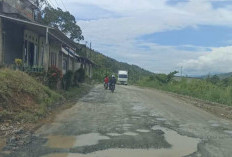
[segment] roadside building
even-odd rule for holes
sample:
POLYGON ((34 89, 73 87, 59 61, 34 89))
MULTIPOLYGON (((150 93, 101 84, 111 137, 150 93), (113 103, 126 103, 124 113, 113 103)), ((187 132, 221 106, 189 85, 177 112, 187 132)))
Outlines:
MULTIPOLYGON (((58 29, 36 23, 34 19, 37 6, 36 0, 0 0, 0 65, 10 66, 14 64, 15 58, 22 59, 23 63, 23 69, 25 70, 30 69, 34 70, 43 69, 47 70, 49 67, 54 66, 62 70, 63 74, 70 70, 75 71, 82 67, 92 67, 93 63, 86 58, 81 57, 77 55, 78 51, 78 44, 69 39, 67 36, 60 31, 58 29)), ((92 68, 89 68, 87 74, 90 78, 92 75, 92 68)))

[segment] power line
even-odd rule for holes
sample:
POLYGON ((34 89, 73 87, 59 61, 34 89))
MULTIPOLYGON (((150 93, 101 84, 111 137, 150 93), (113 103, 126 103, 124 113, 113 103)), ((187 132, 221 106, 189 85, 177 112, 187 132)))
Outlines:
POLYGON ((55 1, 57 5, 58 8, 59 6, 59 5, 57 1, 58 0, 55 0, 55 1))
POLYGON ((60 0, 65 10, 67 11, 67 9, 64 4, 63 1, 64 0, 60 0))
POLYGON ((52 6, 54 9, 55 7, 55 6, 52 2, 51 0, 46 0, 46 2, 52 6))

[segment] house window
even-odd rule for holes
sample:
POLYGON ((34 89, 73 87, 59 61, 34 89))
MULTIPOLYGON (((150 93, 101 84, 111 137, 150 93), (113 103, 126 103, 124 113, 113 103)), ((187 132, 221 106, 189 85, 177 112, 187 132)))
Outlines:
POLYGON ((68 64, 67 59, 63 59, 63 70, 62 71, 64 75, 66 73, 68 68, 68 64))

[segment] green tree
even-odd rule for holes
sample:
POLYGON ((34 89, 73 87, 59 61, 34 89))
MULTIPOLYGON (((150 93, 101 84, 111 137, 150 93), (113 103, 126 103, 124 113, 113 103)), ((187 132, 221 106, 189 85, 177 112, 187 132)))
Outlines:
POLYGON ((211 84, 216 84, 220 82, 220 80, 219 76, 215 75, 211 77, 209 75, 206 80, 209 82, 213 83, 211 84))
POLYGON ((39 21, 40 23, 54 27, 58 29, 68 36, 71 40, 76 41, 84 40, 84 38, 82 34, 82 30, 81 29, 76 23, 75 17, 67 11, 65 13, 62 9, 58 8, 57 9, 53 8, 50 6, 46 6, 41 12, 41 18, 39 21))
POLYGON ((170 72, 167 76, 167 82, 169 82, 174 78, 175 74, 179 73, 177 72, 179 71, 172 71, 174 72, 170 72))

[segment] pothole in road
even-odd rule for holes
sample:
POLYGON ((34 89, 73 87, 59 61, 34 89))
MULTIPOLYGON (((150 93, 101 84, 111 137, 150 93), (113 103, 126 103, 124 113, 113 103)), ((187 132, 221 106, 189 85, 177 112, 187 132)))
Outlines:
POLYGON ((131 124, 123 124, 123 127, 131 127, 133 125, 131 124))
POLYGON ((146 108, 144 106, 136 105, 135 107, 134 105, 132 109, 136 111, 142 111, 146 108))
POLYGON ((164 118, 156 118, 156 120, 161 121, 166 121, 166 119, 164 118))
POLYGON ((113 133, 109 133, 106 135, 111 136, 121 136, 123 134, 113 133))
POLYGON ((219 127, 220 125, 216 123, 211 124, 212 127, 219 127))
POLYGON ((151 131, 149 130, 142 129, 138 129, 135 131, 143 133, 147 133, 151 131))
POLYGON ((133 136, 137 136, 139 134, 132 132, 126 132, 122 134, 125 134, 123 135, 133 136))
POLYGON ((91 133, 89 134, 85 134, 78 136, 65 136, 61 135, 55 136, 49 136, 47 137, 48 141, 47 141, 46 145, 51 148, 70 148, 84 146, 94 145, 98 144, 98 141, 101 140, 105 140, 110 139, 109 137, 100 135, 99 133, 91 133))
POLYGON ((230 130, 225 130, 224 132, 228 134, 232 135, 232 131, 230 130))
MULTIPOLYGON (((42 157, 94 157, 98 156, 103 157, 126 157, 131 156, 136 157, 147 156, 145 157, 164 156, 170 156, 174 157, 185 156, 193 153, 197 151, 197 146, 200 141, 200 139, 179 135, 176 131, 158 126, 151 127, 153 131, 139 129, 135 131, 147 132, 146 134, 139 134, 135 132, 126 132, 122 134, 114 133, 108 133, 107 135, 113 137, 108 141, 109 137, 100 135, 101 134, 96 133, 81 135, 74 138, 75 139, 72 143, 72 148, 75 147, 72 151, 69 151, 73 153, 56 153, 47 155, 42 157), (163 144, 164 140, 168 142, 171 146, 166 145, 158 147, 162 142, 163 144), (151 144, 147 149, 140 147, 149 143, 149 139, 151 144), (145 141, 140 141, 140 144, 133 146, 139 139, 145 141), (98 149, 102 147, 107 150, 98 149), (83 149, 86 150, 82 152, 78 152, 83 149), (152 142, 158 142, 157 145, 152 142), (159 134, 157 131, 163 132, 159 134), (119 147, 122 143, 123 147, 119 147), (88 145, 92 145, 93 146, 86 147, 88 145), (84 147, 79 147, 83 145, 84 147)), ((55 137, 51 138, 57 140, 52 142, 53 143, 65 143, 66 138, 55 137)), ((63 146, 58 148, 64 148, 63 146)), ((51 144, 51 139, 49 139, 51 144)))
POLYGON ((163 156, 184 156, 190 154, 191 154, 197 151, 197 146, 199 142, 200 144, 200 139, 196 138, 189 137, 187 136, 183 136, 177 133, 176 131, 169 129, 158 126, 154 126, 153 128, 152 126, 152 130, 160 130, 164 132, 164 135, 167 142, 172 145, 171 149, 163 149, 159 150, 159 153, 163 152, 164 154, 166 153, 168 154, 163 156))
POLYGON ((188 155, 194 152, 188 151, 187 150, 184 152, 173 151, 165 149, 156 149, 158 150, 152 149, 108 149, 110 150, 98 151, 93 153, 85 154, 74 153, 66 154, 52 154, 42 157, 120 157, 130 157, 128 156, 139 157, 144 156, 148 157, 161 156, 165 156, 178 157, 188 155))
POLYGON ((217 123, 217 121, 215 120, 210 120, 207 122, 212 124, 213 123, 217 123))

